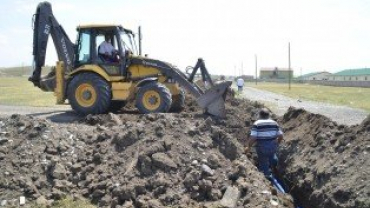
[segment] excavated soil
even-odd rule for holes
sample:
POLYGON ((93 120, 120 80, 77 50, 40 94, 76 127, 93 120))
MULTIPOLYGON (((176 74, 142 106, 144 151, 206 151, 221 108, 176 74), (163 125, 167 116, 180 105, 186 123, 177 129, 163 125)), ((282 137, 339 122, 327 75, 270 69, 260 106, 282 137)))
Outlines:
MULTIPOLYGON (((227 118, 222 120, 204 114, 189 96, 184 112, 177 113, 140 115, 135 110, 127 109, 116 114, 90 115, 70 124, 57 123, 28 116, 14 115, 0 119, 0 200, 3 207, 17 205, 21 196, 26 197, 26 206, 31 200, 40 205, 46 205, 66 196, 77 198, 86 198, 101 207, 277 207, 295 208, 291 195, 279 193, 255 166, 255 154, 243 155, 243 147, 251 126, 262 104, 245 100, 227 99, 227 118)), ((280 168, 284 181, 292 188, 291 192, 303 207, 370 207, 369 196, 369 143, 370 119, 365 120, 361 125, 351 127, 341 126, 320 115, 311 114, 299 109, 291 109, 282 117, 275 117, 282 125, 286 134, 286 142, 281 149, 281 164, 280 168)))
POLYGON ((281 170, 288 184, 292 187, 291 192, 295 197, 299 201, 307 207, 338 208, 370 208, 370 115, 360 125, 350 126, 338 125, 338 124, 321 115, 309 113, 301 109, 290 108, 284 116, 279 119, 286 132, 287 143, 281 148, 281 170))

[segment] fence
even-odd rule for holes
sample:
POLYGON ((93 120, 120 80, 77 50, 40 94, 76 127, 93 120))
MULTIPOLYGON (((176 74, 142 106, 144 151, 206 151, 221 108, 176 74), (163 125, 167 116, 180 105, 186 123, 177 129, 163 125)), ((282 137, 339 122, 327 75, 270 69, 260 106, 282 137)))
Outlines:
MULTIPOLYGON (((319 80, 300 80, 294 79, 290 81, 293 83, 306 83, 320 85, 329 86, 348 87, 357 87, 370 88, 370 81, 339 81, 319 80)), ((288 80, 284 79, 259 79, 258 82, 265 82, 284 83, 288 83, 288 80)), ((246 80, 249 82, 253 82, 256 80, 246 80)))
POLYGON ((308 83, 320 85, 331 86, 349 87, 359 87, 370 88, 370 81, 336 81, 322 80, 318 81, 317 79, 316 81, 310 80, 312 81, 308 81, 308 83))

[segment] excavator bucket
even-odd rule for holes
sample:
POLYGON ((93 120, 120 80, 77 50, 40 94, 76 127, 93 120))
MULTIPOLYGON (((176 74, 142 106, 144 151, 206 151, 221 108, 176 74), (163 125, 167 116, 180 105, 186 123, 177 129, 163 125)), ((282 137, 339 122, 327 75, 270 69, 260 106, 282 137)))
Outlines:
POLYGON ((181 87, 185 89, 196 98, 199 106, 206 110, 205 112, 218 117, 224 118, 226 117, 225 104, 225 100, 227 91, 230 87, 233 81, 224 81, 217 84, 214 84, 210 75, 204 63, 203 59, 199 58, 195 66, 196 67, 188 67, 186 71, 186 75, 178 69, 171 67, 162 67, 161 70, 164 74, 166 74, 179 83, 181 87), (202 82, 209 84, 212 88, 204 90, 194 82, 194 79, 196 75, 201 75, 202 82), (201 73, 197 74, 198 70, 201 73))
POLYGON ((40 78, 42 79, 40 79, 38 87, 42 90, 46 92, 53 92, 55 89, 55 84, 56 86, 55 81, 56 81, 55 79, 55 75, 53 76, 45 76, 40 78))
POLYGON ((198 97, 197 101, 198 105, 199 105, 206 110, 206 112, 212 115, 214 115, 221 118, 226 118, 225 101, 226 94, 227 89, 231 86, 232 82, 230 81, 226 81, 218 84, 215 84, 212 88, 207 90, 204 94, 199 97, 198 97))

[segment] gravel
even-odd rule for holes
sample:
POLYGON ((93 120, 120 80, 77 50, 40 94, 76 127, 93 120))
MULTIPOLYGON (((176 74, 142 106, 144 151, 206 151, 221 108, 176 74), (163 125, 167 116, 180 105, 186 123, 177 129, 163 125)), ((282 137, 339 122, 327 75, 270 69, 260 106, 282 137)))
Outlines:
POLYGON ((42 107, 22 106, 18 106, 0 105, 0 118, 9 116, 15 114, 26 115, 44 119, 47 119, 54 122, 63 123, 68 123, 72 121, 76 120, 79 118, 77 114, 73 111, 69 105, 61 105, 49 107, 42 107))
POLYGON ((69 110, 70 111, 71 109, 69 105, 61 105, 50 107, 42 107, 22 106, 16 106, 4 105, 0 105, 0 114, 3 115, 8 115, 17 114, 34 116, 33 114, 37 115, 40 114, 51 114, 68 111, 69 110))
POLYGON ((279 116, 281 116, 285 114, 290 106, 298 108, 302 108, 312 113, 324 115, 325 116, 340 124, 348 125, 349 126, 359 124, 369 115, 366 111, 359 109, 350 108, 350 107, 334 105, 326 103, 310 101, 290 98, 282 95, 262 90, 257 89, 250 87, 245 87, 242 93, 243 97, 253 101, 258 101, 263 103, 270 108, 273 112, 279 116))

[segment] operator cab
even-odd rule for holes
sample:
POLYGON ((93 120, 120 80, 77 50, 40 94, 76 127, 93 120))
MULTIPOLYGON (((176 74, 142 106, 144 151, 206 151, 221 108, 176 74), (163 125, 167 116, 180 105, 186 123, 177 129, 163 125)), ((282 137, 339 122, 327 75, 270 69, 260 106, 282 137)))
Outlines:
POLYGON ((83 65, 94 64, 101 66, 109 75, 126 76, 126 67, 130 54, 137 55, 137 50, 134 39, 134 35, 131 31, 126 29, 121 26, 109 25, 87 25, 77 27, 78 35, 76 46, 75 68, 83 65), (102 53, 107 47, 105 45, 103 50, 99 49, 104 41, 108 41, 111 46, 108 47, 109 48, 113 47, 112 55, 109 55, 102 53))

